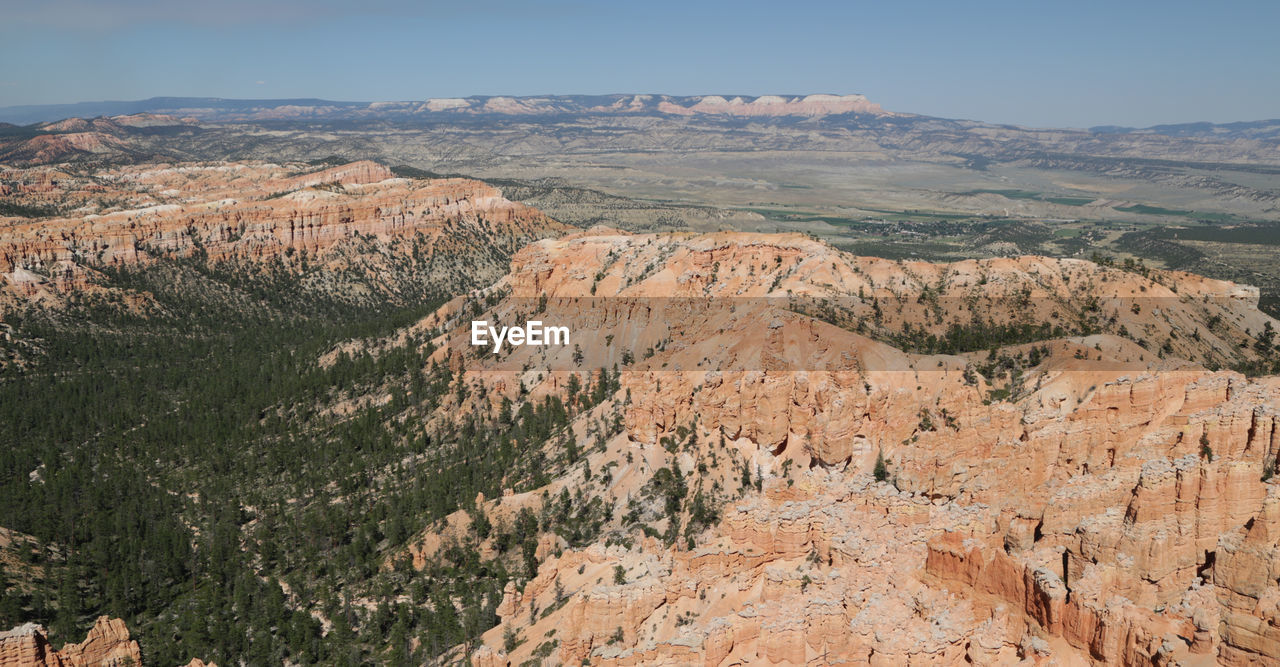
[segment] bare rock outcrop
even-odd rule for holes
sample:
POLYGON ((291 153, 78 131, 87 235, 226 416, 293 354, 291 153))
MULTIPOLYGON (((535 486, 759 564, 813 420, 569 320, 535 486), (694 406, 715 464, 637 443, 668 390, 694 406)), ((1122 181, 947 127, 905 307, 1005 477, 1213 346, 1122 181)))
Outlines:
POLYGON ((141 653, 137 642, 131 638, 124 621, 103 616, 98 618, 85 640, 77 644, 68 644, 58 651, 54 651, 48 642, 46 632, 42 626, 29 623, 6 632, 0 632, 0 665, 7 667, 122 667, 142 664, 141 653))

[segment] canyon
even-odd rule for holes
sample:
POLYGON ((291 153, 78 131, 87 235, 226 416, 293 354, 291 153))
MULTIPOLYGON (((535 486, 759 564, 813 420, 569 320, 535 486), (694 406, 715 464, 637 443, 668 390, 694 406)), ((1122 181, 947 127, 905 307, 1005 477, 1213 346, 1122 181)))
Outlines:
MULTIPOLYGON (((171 431, 160 412, 125 413, 7 463, 31 498, 68 479, 59 467, 86 459, 91 469, 132 448, 167 516, 182 518, 175 561, 244 558, 231 620, 268 616, 254 642, 290 635, 274 652, 391 663, 409 654, 425 662, 593 664, 1265 664, 1280 661, 1280 497, 1280 385, 1274 320, 1253 286, 1135 263, 1023 254, 940 262, 860 256, 803 233, 631 231, 600 225, 581 230, 505 196, 503 184, 393 170, 377 162, 322 163, 239 161, 5 167, 0 174, 5 201, 52 215, 0 217, 0 306, 13 388, 55 362, 58 327, 145 342, 152 319, 222 336, 219 302, 255 315, 270 303, 272 335, 332 317, 306 299, 332 299, 375 321, 387 303, 405 308, 366 334, 287 341, 278 354, 308 379, 296 393, 257 393, 233 423, 198 432, 171 431), (571 345, 471 347, 472 321, 567 326, 571 345), (295 289, 277 303, 253 287, 265 275, 295 289), (416 496, 432 511, 415 522, 390 513, 416 496), (418 637, 396 629, 399 618, 427 618, 418 637), (312 535, 281 554, 275 533, 312 535), (436 500, 466 487, 463 501, 436 500)), ((85 641, 55 652, 37 624, 1 634, 0 665, 68 665, 225 659, 197 644, 166 652, 174 617, 205 633, 204 592, 180 584, 167 611, 136 613, 141 645, 118 619, 99 618, 85 641)), ((41 566, 11 590, 30 591, 70 560, 57 532, 29 540, 41 566)), ((206 408, 181 397, 157 404, 196 424, 206 408)), ((81 361, 50 374, 49 387, 89 374, 81 361)), ((177 346, 161 341, 160 366, 177 346)), ((233 377, 231 392, 258 384, 233 377)))

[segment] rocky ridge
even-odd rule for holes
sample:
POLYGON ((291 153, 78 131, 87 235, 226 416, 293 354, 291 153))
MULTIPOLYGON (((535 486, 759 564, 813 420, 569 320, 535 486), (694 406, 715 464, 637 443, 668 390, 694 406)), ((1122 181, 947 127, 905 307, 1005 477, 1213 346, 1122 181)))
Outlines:
MULTIPOLYGON (((1091 360, 1079 346, 1094 347, 1092 358, 1107 355, 1106 361, 1144 368, 1151 362, 1176 365, 1179 359, 1220 366, 1252 355, 1252 344, 1273 320, 1257 310, 1258 289, 1175 271, 1129 271, 1081 260, 1027 256, 939 264, 853 256, 801 235, 723 233, 700 235, 631 234, 601 227, 567 237, 530 244, 514 257, 512 271, 484 293, 507 296, 507 305, 494 311, 495 318, 528 312, 532 300, 545 296, 554 315, 603 334, 612 333, 636 353, 665 339, 683 340, 689 353, 671 352, 666 369, 741 368, 723 354, 751 328, 775 318, 811 331, 789 339, 792 327, 772 326, 767 330, 774 360, 800 370, 840 367, 838 344, 805 344, 831 334, 822 324, 852 332, 867 361, 882 368, 908 368, 899 352, 874 341, 905 348, 944 349, 981 339, 976 349, 985 350, 1005 344, 995 336, 1066 339, 1081 362, 1091 360), (692 301, 713 304, 685 313, 692 301), (714 332, 705 319, 716 318, 714 332)), ((608 335, 590 335, 579 342, 591 368, 620 362, 622 346, 607 344, 608 335)), ((505 360, 506 367, 528 362, 554 368, 567 366, 568 352, 550 353, 526 348, 505 360)), ((657 367, 653 363, 631 365, 631 371, 657 367)), ((940 367, 963 363, 950 357, 940 367)))
POLYGON ((45 202, 69 202, 78 207, 49 219, 0 218, 0 266, 6 302, 55 301, 72 288, 86 288, 99 268, 146 264, 158 258, 200 255, 212 261, 310 263, 332 273, 346 266, 364 267, 384 277, 395 272, 394 263, 418 257, 440 275, 451 272, 447 265, 472 254, 495 275, 504 267, 503 255, 542 235, 560 233, 565 228, 532 208, 505 200, 498 189, 467 179, 416 180, 397 178, 386 167, 370 161, 319 169, 298 165, 207 163, 115 168, 75 175, 51 169, 0 170, 0 178, 16 199, 37 207, 45 202), (362 243, 384 250, 356 258, 352 248, 362 243), (386 250, 397 242, 414 245, 413 252, 386 250))

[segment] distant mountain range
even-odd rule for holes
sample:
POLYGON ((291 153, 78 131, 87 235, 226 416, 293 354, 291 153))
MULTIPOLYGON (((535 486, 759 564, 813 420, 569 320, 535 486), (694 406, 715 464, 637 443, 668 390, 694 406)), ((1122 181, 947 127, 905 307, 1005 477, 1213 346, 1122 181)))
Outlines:
MULTIPOLYGON (((27 125, 73 118, 90 118, 140 114, 160 114, 207 123, 287 121, 396 121, 435 120, 479 116, 501 117, 628 116, 811 119, 833 116, 923 117, 915 114, 887 111, 861 94, 838 95, 830 94, 749 96, 731 95, 676 96, 652 94, 617 94, 609 95, 475 96, 460 98, 436 98, 413 101, 352 102, 307 98, 281 99, 233 99, 206 97, 156 97, 144 100, 83 102, 71 104, 0 106, 0 124, 27 125)), ((1206 122, 1159 125, 1147 128, 1106 125, 1087 129, 1092 134, 1153 134, 1169 136, 1257 139, 1280 139, 1280 119, 1215 124, 1206 122)))
POLYGON ((653 115, 686 115, 715 114, 733 116, 783 116, 814 117, 851 113, 886 115, 885 110, 862 95, 748 96, 685 96, 619 94, 594 96, 579 95, 514 97, 508 96, 475 96, 463 98, 439 98, 416 101, 346 102, 317 99, 277 99, 245 100, 214 98, 159 97, 138 101, 112 101, 49 105, 31 105, 0 108, 0 122, 23 125, 75 117, 82 118, 150 113, 165 114, 211 122, 317 119, 335 120, 348 119, 394 120, 436 115, 481 114, 524 116, 616 114, 653 115))
POLYGON ((1206 122, 1156 125, 1148 128, 1139 128, 1120 126, 1096 126, 1088 129, 1092 132, 1100 134, 1157 134, 1175 137, 1232 137, 1262 139, 1280 137, 1280 119, 1268 119, 1270 120, 1245 121, 1217 124, 1206 122))

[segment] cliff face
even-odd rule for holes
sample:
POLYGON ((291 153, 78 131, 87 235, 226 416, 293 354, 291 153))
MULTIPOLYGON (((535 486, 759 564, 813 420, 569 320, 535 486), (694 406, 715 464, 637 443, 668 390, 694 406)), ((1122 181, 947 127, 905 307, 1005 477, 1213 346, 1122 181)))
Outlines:
POLYGON ((0 632, 0 666, 7 667, 119 667, 142 664, 140 649, 136 641, 132 640, 123 621, 102 616, 98 618, 85 640, 77 644, 68 644, 58 651, 54 651, 48 642, 44 628, 35 624, 25 624, 7 632, 0 632))
MULTIPOLYGON (((1280 380, 1205 369, 1215 352, 1201 344, 1212 334, 1235 349, 1268 323, 1246 288, 1178 273, 1134 274, 1081 262, 1031 257, 941 265, 854 258, 801 238, 750 235, 632 236, 600 230, 531 245, 516 256, 511 274, 494 287, 503 300, 491 311, 500 322, 538 294, 548 294, 548 313, 576 313, 594 326, 582 343, 587 368, 611 352, 591 347, 610 335, 650 354, 622 368, 622 392, 601 411, 620 414, 623 432, 586 457, 589 469, 612 471, 607 486, 591 486, 574 473, 548 489, 581 488, 677 539, 646 538, 633 518, 617 522, 610 543, 550 555, 531 581, 509 586, 499 610, 502 621, 473 657, 482 665, 519 664, 539 651, 569 664, 802 664, 842 659, 858 664, 1196 664, 1266 664, 1280 660, 1276 462, 1280 452, 1280 380), (1101 311, 1102 331, 1004 346, 992 353, 920 354, 896 348, 886 330, 911 326, 945 334, 957 312, 932 307, 941 298, 965 304, 961 317, 1010 321, 1101 311), (652 510, 655 470, 678 469, 689 492, 721 498, 719 518, 704 529, 692 523, 687 503, 675 516, 652 510), (737 298, 710 318, 669 318, 671 296, 737 298), (825 313, 822 322, 782 303, 787 296, 847 298, 848 321, 825 313), (1002 358, 1023 359, 1009 375, 985 365, 1002 358), (577 301, 590 295, 618 297, 603 309, 577 301), (1156 295, 1157 302, 1112 300, 1128 295, 1156 295), (877 294, 883 330, 871 325, 877 294), (1203 324, 1214 315, 1239 327, 1203 324)), ((519 350, 502 363, 553 369, 532 392, 554 391, 573 370, 546 351, 519 350)), ((477 359, 468 361, 470 377, 502 394, 521 384, 477 359)), ((494 516, 506 516, 533 493, 479 503, 494 516)))
POLYGON ((0 222, 0 274, 10 298, 55 300, 69 289, 86 287, 99 268, 144 264, 160 257, 202 255, 215 262, 278 260, 296 265, 303 260, 329 273, 373 266, 371 278, 384 278, 396 269, 390 263, 436 262, 435 272, 450 273, 446 260, 456 260, 455 273, 470 256, 496 275, 505 265, 501 258, 531 239, 560 232, 565 228, 533 209, 504 199, 496 188, 463 178, 420 181, 396 178, 387 168, 368 161, 318 170, 297 166, 218 164, 130 167, 75 176, 48 170, 8 170, 0 174, 21 202, 80 202, 73 216, 33 221, 13 217, 0 222))
POLYGON ((803 116, 818 117, 831 114, 860 113, 882 115, 886 113, 879 105, 871 102, 864 95, 828 95, 821 94, 799 97, 763 96, 754 98, 711 96, 697 98, 693 104, 685 105, 672 101, 665 101, 658 104, 658 110, 665 113, 683 115, 708 114, 719 114, 741 116, 803 116))

